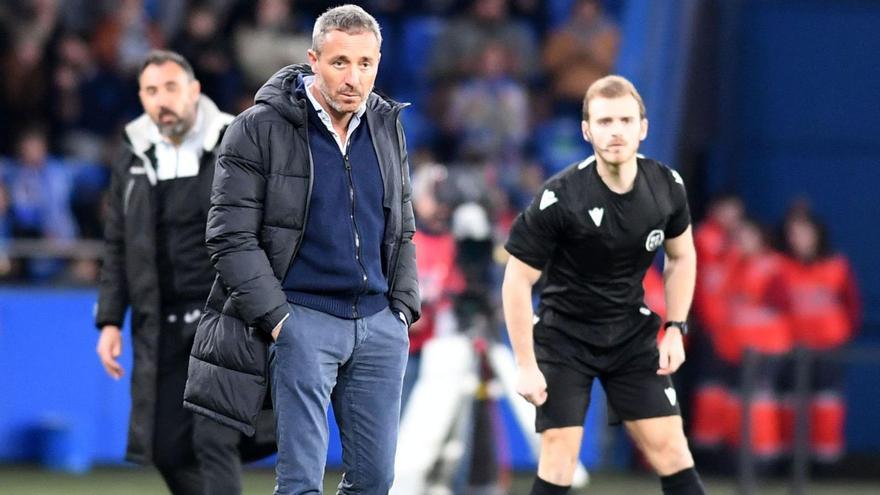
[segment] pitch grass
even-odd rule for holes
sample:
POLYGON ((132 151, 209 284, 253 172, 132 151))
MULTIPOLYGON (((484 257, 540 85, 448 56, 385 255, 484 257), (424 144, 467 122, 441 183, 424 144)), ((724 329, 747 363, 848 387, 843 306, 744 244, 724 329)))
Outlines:
MULTIPOLYGON (((5 465, 0 467, 0 495, 101 495, 105 494, 146 495, 164 495, 168 493, 158 474, 154 470, 138 468, 100 468, 83 475, 72 475, 49 471, 32 466, 5 465)), ((660 493, 659 484, 653 477, 645 475, 600 472, 595 474, 591 485, 585 490, 573 492, 577 495, 595 494, 610 495, 635 495, 660 493)), ((813 495, 875 495, 880 493, 880 483, 848 483, 839 481, 834 483, 812 483, 807 492, 813 495)), ((246 470, 243 482, 245 495, 271 495, 274 485, 274 476, 272 470, 251 468, 246 470)), ((711 494, 736 494, 736 488, 732 479, 706 479, 707 491, 711 494)), ((531 482, 532 473, 515 473, 508 495, 524 495, 528 493, 531 482)), ((758 493, 762 495, 789 494, 789 489, 782 481, 760 486, 758 493)), ((340 473, 328 473, 325 494, 334 494, 340 473)))

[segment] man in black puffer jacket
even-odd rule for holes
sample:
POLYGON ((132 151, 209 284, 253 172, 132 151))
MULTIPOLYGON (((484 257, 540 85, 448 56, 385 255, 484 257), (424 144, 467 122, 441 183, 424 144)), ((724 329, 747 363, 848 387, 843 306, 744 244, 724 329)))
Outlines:
POLYGON ((276 469, 276 494, 320 492, 328 442, 327 409, 332 399, 343 442, 344 475, 339 493, 386 494, 392 483, 402 380, 408 348, 407 326, 420 316, 407 153, 398 115, 403 106, 373 92, 382 37, 375 19, 357 6, 348 5, 328 10, 317 21, 309 57, 311 66, 289 66, 276 73, 256 95, 256 104, 236 118, 225 135, 217 162, 207 229, 207 245, 218 274, 193 346, 184 406, 250 434, 271 379, 279 451, 276 469))

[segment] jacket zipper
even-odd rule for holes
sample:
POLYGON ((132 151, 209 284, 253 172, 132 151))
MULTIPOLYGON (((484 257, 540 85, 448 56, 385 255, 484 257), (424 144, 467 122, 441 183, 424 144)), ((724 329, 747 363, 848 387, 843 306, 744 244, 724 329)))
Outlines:
POLYGON ((353 317, 360 318, 357 306, 361 294, 365 292, 368 279, 362 258, 359 230, 357 225, 355 211, 355 193, 349 157, 350 141, 349 141, 343 159, 349 186, 349 197, 351 205, 350 216, 354 232, 355 246, 355 259, 361 270, 361 274, 362 278, 360 291, 356 294, 352 307, 353 317))

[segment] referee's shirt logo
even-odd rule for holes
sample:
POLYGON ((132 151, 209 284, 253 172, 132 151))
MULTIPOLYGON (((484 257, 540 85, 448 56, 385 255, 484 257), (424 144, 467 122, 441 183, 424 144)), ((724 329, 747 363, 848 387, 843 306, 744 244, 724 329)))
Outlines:
POLYGON ((558 202, 558 200, 554 192, 548 189, 544 191, 544 192, 541 198, 539 206, 539 210, 543 211, 543 210, 552 205, 558 202))
POLYGON ((598 228, 601 224, 604 212, 603 208, 595 207, 587 211, 589 215, 593 221, 598 228))
POLYGON ((653 229, 648 235, 645 244, 645 249, 650 252, 653 252, 657 250, 663 242, 665 238, 664 232, 659 229, 653 229))

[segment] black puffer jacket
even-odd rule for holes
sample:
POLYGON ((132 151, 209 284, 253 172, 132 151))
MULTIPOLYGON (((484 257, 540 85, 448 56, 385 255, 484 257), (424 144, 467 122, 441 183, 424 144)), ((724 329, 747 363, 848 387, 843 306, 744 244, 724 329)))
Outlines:
MULTIPOLYGON (((191 357, 184 406, 251 435, 268 387, 268 347, 271 331, 289 311, 281 283, 299 248, 307 220, 313 167, 308 141, 307 97, 295 91, 304 75, 311 75, 309 66, 299 65, 282 68, 256 93, 255 105, 237 117, 224 135, 216 168, 207 229, 207 245, 218 274, 198 329, 191 357)), ((380 166, 384 187, 385 234, 382 245, 382 265, 389 284, 389 304, 393 310, 403 312, 410 324, 418 319, 420 310, 413 235, 415 231, 406 147, 398 116, 404 106, 373 93, 368 97, 366 116, 380 166)))

